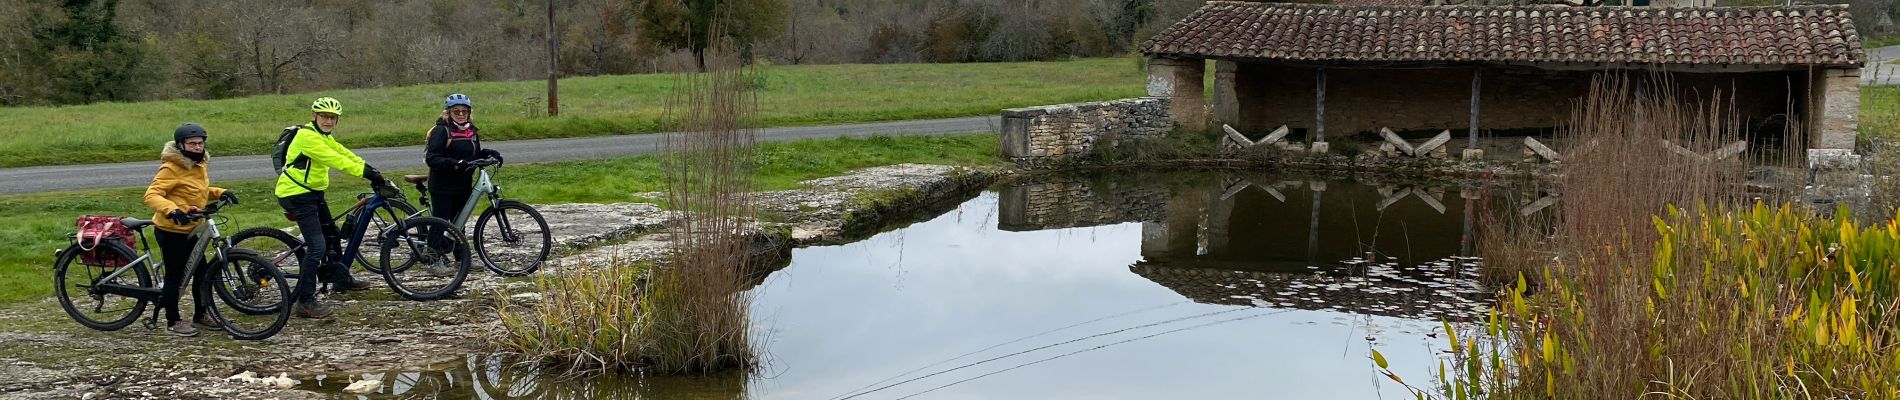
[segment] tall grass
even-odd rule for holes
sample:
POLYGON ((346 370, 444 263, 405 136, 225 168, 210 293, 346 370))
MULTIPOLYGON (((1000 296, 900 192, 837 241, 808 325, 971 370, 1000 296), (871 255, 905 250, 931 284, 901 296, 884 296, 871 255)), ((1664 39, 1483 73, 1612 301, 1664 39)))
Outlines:
MULTIPOLYGON (((1900 225, 1860 229, 1850 218, 1823 219, 1791 206, 1742 205, 1737 185, 1743 181, 1740 162, 1706 162, 1653 147, 1659 140, 1672 140, 1691 149, 1709 149, 1734 138, 1738 131, 1720 94, 1708 99, 1686 98, 1662 79, 1645 83, 1619 77, 1598 79, 1562 133, 1566 140, 1562 209, 1556 220, 1552 262, 1518 277, 1502 294, 1490 318, 1477 330, 1448 336, 1454 354, 1442 365, 1433 389, 1415 388, 1422 397, 1465 398, 1892 398, 1900 395, 1900 357, 1895 351, 1896 275, 1900 275, 1900 225)), ((1484 251, 1526 251, 1501 245, 1484 251)))
POLYGON ((617 262, 579 268, 539 278, 536 286, 544 295, 543 303, 527 311, 502 306, 500 314, 505 328, 500 343, 503 348, 535 359, 558 362, 585 369, 642 369, 665 373, 706 373, 755 365, 756 356, 750 340, 751 232, 757 214, 753 203, 757 102, 748 85, 753 71, 739 69, 736 55, 717 52, 708 55, 716 71, 701 75, 681 75, 668 105, 667 118, 685 130, 667 135, 660 168, 669 207, 682 211, 665 228, 669 246, 667 258, 649 267, 617 262))
POLYGON ((655 332, 648 356, 658 370, 680 373, 706 373, 734 367, 750 367, 756 360, 749 336, 751 242, 747 232, 757 217, 752 194, 754 187, 757 99, 747 86, 751 71, 741 68, 736 52, 720 54, 711 74, 681 77, 667 114, 687 128, 684 133, 668 134, 665 141, 668 156, 661 164, 667 181, 666 199, 673 209, 688 211, 671 221, 667 229, 671 256, 653 271, 651 284, 641 303, 648 316, 648 330, 655 332))

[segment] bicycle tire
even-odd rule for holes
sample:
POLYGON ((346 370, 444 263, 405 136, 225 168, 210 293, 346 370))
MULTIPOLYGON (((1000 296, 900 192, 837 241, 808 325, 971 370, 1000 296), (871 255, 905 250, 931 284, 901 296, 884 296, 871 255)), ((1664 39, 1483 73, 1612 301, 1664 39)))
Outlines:
MULTIPOLYGON (((375 209, 370 222, 370 226, 365 228, 363 237, 358 245, 356 262, 371 273, 382 274, 385 268, 386 261, 379 259, 372 260, 370 256, 380 249, 383 234, 393 227, 397 226, 397 222, 408 219, 412 215, 416 215, 416 209, 405 201, 389 198, 385 198, 386 207, 375 209)), ((412 262, 404 262, 394 268, 407 268, 412 262)))
POLYGON ((397 252, 403 252, 418 264, 411 267, 385 269, 382 275, 392 290, 406 298, 418 301, 436 300, 453 295, 467 277, 470 264, 469 248, 463 235, 448 221, 433 217, 417 217, 402 222, 399 229, 392 237, 414 238, 418 240, 384 241, 380 253, 384 263, 397 252), (449 270, 449 279, 443 281, 441 276, 431 273, 438 265, 449 270))
POLYGON ((230 237, 231 246, 234 248, 250 250, 269 260, 285 277, 293 285, 300 276, 299 272, 303 256, 303 244, 300 238, 280 229, 260 226, 245 229, 230 237), (250 247, 244 245, 247 241, 253 244, 250 247))
MULTIPOLYGON (((211 315, 232 338, 239 340, 261 340, 274 336, 287 324, 292 310, 291 289, 283 273, 262 256, 245 251, 234 251, 214 270, 217 288, 228 288, 224 283, 234 281, 224 274, 234 271, 245 274, 240 282, 248 283, 253 278, 252 274, 262 274, 254 277, 268 283, 259 284, 264 288, 250 301, 233 301, 228 297, 221 299, 223 304, 239 310, 241 315, 228 315, 223 307, 210 307, 211 315), (265 323, 258 326, 234 324, 232 317, 241 317, 248 321, 257 316, 266 316, 257 320, 265 323), (255 313, 247 310, 267 310, 267 312, 255 313), (259 304, 263 301, 274 301, 268 304, 259 304)), ((213 290, 208 288, 200 290, 213 290)))
MULTIPOLYGON (((228 262, 218 266, 212 288, 218 300, 247 315, 264 315, 277 312, 272 303, 257 304, 253 299, 268 299, 264 292, 273 290, 277 284, 293 285, 287 276, 267 258, 253 253, 249 255, 263 259, 265 264, 248 266, 228 262), (271 276, 272 271, 264 271, 264 265, 274 269, 276 275, 283 278, 285 282, 276 282, 271 276)), ((235 249, 231 251, 250 253, 246 249, 235 249)), ((290 290, 295 286, 290 286, 285 290, 290 290)))
POLYGON ((498 206, 489 209, 481 214, 477 221, 472 240, 477 254, 487 268, 498 275, 509 277, 523 276, 535 272, 547 259, 552 248, 551 234, 546 221, 537 210, 526 204, 514 201, 501 201, 498 206), (525 254, 497 256, 491 252, 489 242, 491 238, 488 227, 491 221, 497 225, 500 243, 520 242, 525 243, 539 242, 540 246, 539 250, 528 250, 525 254), (509 210, 519 211, 533 221, 531 225, 522 225, 523 221, 510 221, 510 217, 506 215, 509 210), (531 237, 509 238, 509 231, 518 231, 517 226, 524 226, 533 230, 525 233, 531 237), (532 257, 513 260, 509 259, 520 256, 532 257), (513 268, 502 264, 517 264, 513 268))
MULTIPOLYGON (((96 265, 85 265, 79 256, 84 251, 75 243, 62 251, 55 262, 54 273, 55 292, 63 309, 76 321, 89 328, 104 331, 116 331, 132 324, 143 314, 150 301, 122 296, 104 295, 94 298, 90 290, 82 291, 83 297, 96 299, 102 303, 112 297, 134 300, 128 313, 115 319, 101 320, 93 318, 84 313, 75 303, 73 294, 69 290, 81 287, 69 283, 68 272, 87 272, 83 279, 88 287, 97 284, 96 280, 109 274, 105 267, 96 265)), ((156 288, 145 262, 119 267, 133 269, 131 274, 139 287, 156 288)), ((114 242, 104 242, 95 247, 93 251, 106 251, 115 252, 125 260, 133 260, 137 259, 133 252, 122 244, 114 242)), ((122 273, 118 278, 126 277, 122 273)))

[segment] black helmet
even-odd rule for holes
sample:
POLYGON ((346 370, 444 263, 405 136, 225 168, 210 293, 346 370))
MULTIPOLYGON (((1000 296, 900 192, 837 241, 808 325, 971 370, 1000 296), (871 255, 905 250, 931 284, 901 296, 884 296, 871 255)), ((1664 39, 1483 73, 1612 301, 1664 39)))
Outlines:
POLYGON ((194 137, 204 137, 208 138, 208 134, 204 128, 198 124, 194 123, 186 123, 176 128, 174 135, 174 141, 177 145, 182 146, 186 139, 194 137))

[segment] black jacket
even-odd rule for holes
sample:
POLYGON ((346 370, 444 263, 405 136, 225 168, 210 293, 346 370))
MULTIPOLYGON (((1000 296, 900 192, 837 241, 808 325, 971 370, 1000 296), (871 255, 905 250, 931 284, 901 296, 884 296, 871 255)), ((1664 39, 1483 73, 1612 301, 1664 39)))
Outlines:
POLYGON ((425 151, 425 162, 430 167, 429 184, 432 190, 439 190, 447 192, 466 192, 472 190, 473 170, 457 168, 458 161, 471 161, 481 159, 483 151, 479 137, 479 129, 471 122, 469 131, 454 131, 449 121, 444 118, 439 118, 434 128, 430 130, 425 151))

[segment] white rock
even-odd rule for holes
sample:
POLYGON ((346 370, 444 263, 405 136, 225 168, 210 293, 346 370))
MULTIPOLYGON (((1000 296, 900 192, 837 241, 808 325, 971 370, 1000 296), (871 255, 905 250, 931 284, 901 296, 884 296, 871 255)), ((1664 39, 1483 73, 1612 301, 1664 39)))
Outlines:
POLYGON ((541 293, 535 292, 529 292, 527 293, 521 293, 510 296, 510 300, 516 303, 523 304, 537 304, 541 302, 542 298, 541 293))
POLYGON ((380 380, 363 380, 355 382, 347 386, 344 390, 344 392, 354 394, 364 394, 376 392, 382 384, 380 380))
POLYGON ((255 372, 251 371, 245 371, 238 374, 225 378, 225 380, 230 381, 234 380, 248 382, 256 380, 256 376, 255 372))
POLYGON ((280 374, 271 385, 280 389, 288 389, 294 387, 299 381, 287 377, 287 374, 280 374))

